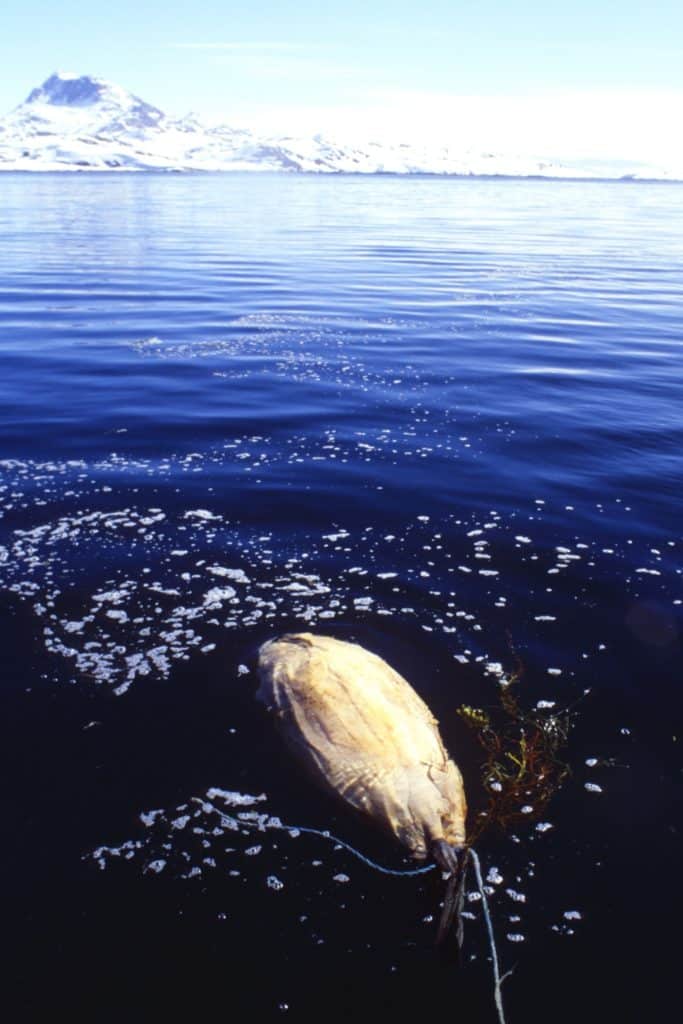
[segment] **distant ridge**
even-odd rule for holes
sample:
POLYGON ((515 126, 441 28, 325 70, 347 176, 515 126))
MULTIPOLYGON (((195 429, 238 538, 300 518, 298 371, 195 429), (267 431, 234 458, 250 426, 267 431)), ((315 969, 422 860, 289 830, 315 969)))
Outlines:
POLYGON ((453 146, 369 143, 351 146, 318 134, 309 137, 265 136, 241 128, 205 126, 194 114, 175 119, 120 86, 98 77, 57 71, 30 92, 25 101, 0 121, 0 171, 272 171, 320 173, 417 174, 566 178, 613 178, 675 180, 676 176, 665 169, 629 165, 612 174, 586 166, 568 166, 549 161, 511 155, 471 152, 453 146))

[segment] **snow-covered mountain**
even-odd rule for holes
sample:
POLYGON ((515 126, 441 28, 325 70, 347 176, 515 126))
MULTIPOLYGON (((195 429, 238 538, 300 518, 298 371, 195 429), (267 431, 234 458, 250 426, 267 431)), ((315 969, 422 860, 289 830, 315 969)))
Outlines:
MULTIPOLYGON (((430 148, 407 144, 393 145, 374 143, 357 146, 336 143, 322 136, 265 138, 243 129, 205 126, 194 114, 176 120, 121 87, 96 77, 54 73, 10 114, 0 120, 0 170, 42 171, 67 170, 128 170, 209 171, 224 170, 377 173, 436 173, 440 174, 575 177, 594 176, 590 168, 568 167, 547 161, 489 153, 477 154, 445 146, 430 148)), ((635 167, 620 172, 633 177, 673 177, 663 171, 635 167)))

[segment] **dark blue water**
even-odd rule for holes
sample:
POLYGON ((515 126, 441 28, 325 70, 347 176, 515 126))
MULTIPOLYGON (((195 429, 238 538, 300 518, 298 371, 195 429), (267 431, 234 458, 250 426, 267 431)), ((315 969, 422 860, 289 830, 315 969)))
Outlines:
POLYGON ((429 1018, 495 1020, 479 904, 471 902, 464 964, 442 963, 432 950, 439 880, 386 879, 314 837, 224 830, 205 795, 213 787, 262 799, 249 807, 291 823, 329 828, 388 864, 401 865, 401 852, 315 791, 283 754, 254 699, 253 655, 261 641, 287 629, 311 629, 358 641, 391 661, 432 704, 467 783, 473 817, 483 805, 480 750, 455 713, 460 703, 496 707, 500 674, 524 666, 517 693, 525 708, 542 701, 576 710, 567 755, 573 774, 544 814, 480 842, 503 967, 516 967, 505 987, 509 1021, 642 1020, 674 994, 672 912, 679 874, 683 435, 683 191, 680 186, 348 177, 3 175, 0 181, 0 612, 3 635, 3 749, 8 758, 5 843, 13 985, 3 995, 12 1020, 42 1020, 59 1009, 75 1020, 154 1020, 218 1009, 273 1019, 429 1018))

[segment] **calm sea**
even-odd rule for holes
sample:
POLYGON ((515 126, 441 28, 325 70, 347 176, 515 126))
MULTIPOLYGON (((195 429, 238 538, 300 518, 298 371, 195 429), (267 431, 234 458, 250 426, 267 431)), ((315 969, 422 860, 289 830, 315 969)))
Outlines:
POLYGON ((406 866, 401 851, 316 791, 284 753, 255 698, 254 654, 264 638, 305 628, 357 641, 390 660, 430 702, 467 782, 473 820, 486 802, 480 779, 483 753, 456 713, 461 703, 496 708, 500 674, 523 670, 515 691, 523 708, 572 709, 568 781, 547 808, 479 841, 503 969, 515 968, 504 987, 509 1023, 662 1019, 676 980, 673 908, 680 871, 681 630, 683 590, 683 186, 376 177, 4 175, 0 179, 0 607, 4 775, 5 937, 12 950, 3 997, 8 1020, 159 1021, 209 1012, 267 1020, 496 1019, 480 900, 469 901, 462 966, 433 954, 439 879, 384 877, 323 838, 256 827, 269 820, 330 830, 388 866, 406 866))

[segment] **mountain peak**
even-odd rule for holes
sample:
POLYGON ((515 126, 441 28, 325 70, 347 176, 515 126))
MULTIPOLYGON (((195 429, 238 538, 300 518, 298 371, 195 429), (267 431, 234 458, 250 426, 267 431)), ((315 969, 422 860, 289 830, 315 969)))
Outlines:
POLYGON ((68 72, 55 72, 44 81, 41 86, 32 90, 27 98, 26 103, 47 103, 57 106, 88 106, 99 102, 114 90, 119 91, 116 86, 112 86, 103 79, 85 75, 81 76, 68 72))
POLYGON ((43 120, 58 116, 58 111, 50 108, 62 108, 68 118, 78 118, 79 124, 84 116, 90 124, 93 117, 101 122, 100 128, 121 128, 136 131, 159 127, 164 121, 164 113, 123 88, 100 77, 63 72, 55 72, 29 94, 25 102, 16 111, 43 120))

